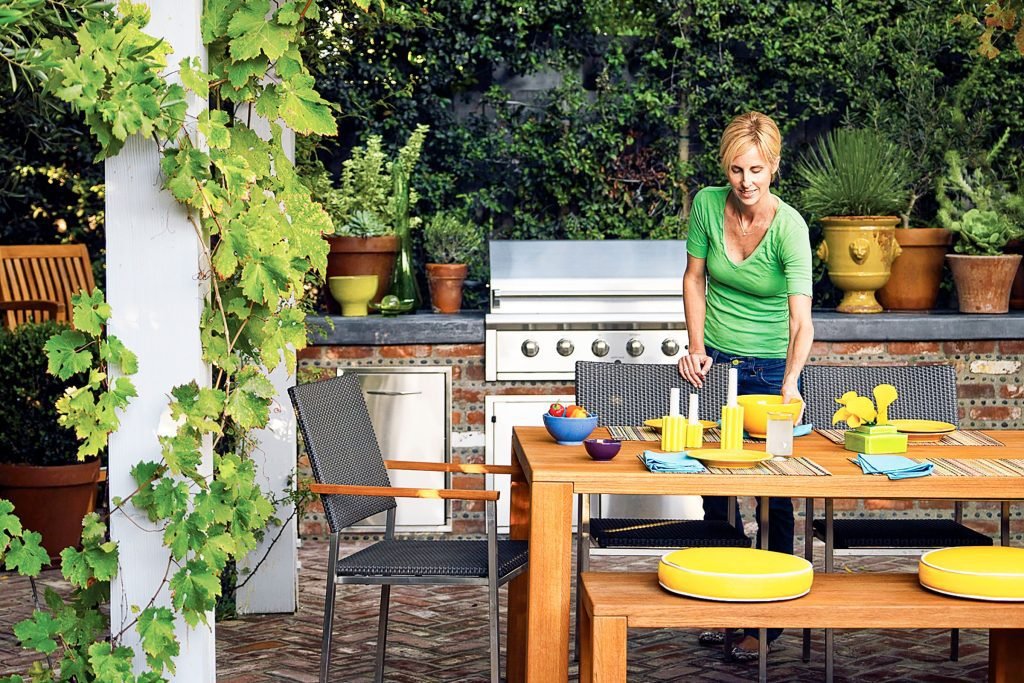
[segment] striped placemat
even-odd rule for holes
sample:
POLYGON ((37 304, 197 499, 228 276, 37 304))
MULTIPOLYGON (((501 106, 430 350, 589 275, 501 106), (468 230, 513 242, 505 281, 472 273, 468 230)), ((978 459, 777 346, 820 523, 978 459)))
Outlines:
MULTIPOLYGON (((941 440, 931 441, 916 441, 911 438, 908 442, 909 446, 933 445, 946 446, 1003 446, 1003 443, 978 430, 958 430, 942 436, 941 440)), ((838 429, 815 429, 821 434, 834 443, 842 445, 844 441, 844 430, 838 429)))
POLYGON ((939 458, 928 458, 924 460, 934 464, 933 474, 941 476, 985 476, 1008 477, 1024 477, 1024 459, 961 459, 939 458))
MULTIPOLYGON (((612 437, 619 440, 638 441, 655 441, 660 442, 661 439, 660 432, 645 426, 609 426, 607 428, 612 437)), ((703 436, 704 443, 720 443, 720 430, 717 428, 704 429, 703 436)), ((754 444, 761 443, 765 441, 746 437, 744 443, 754 444)))

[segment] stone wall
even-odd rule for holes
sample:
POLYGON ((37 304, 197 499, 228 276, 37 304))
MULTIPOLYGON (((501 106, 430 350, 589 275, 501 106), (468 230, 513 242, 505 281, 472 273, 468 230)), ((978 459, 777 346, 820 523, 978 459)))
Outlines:
MULTIPOLYGON (((971 341, 885 342, 816 342, 812 350, 811 363, 873 364, 951 362, 957 367, 961 426, 974 429, 1024 428, 1024 340, 975 340, 971 341)), ((484 463, 484 399, 486 395, 539 394, 573 394, 573 384, 564 382, 486 382, 484 378, 484 345, 474 344, 416 344, 348 346, 326 345, 309 347, 299 354, 299 383, 334 376, 338 367, 365 366, 449 366, 452 370, 452 461, 459 462, 484 463)), ((885 516, 949 517, 952 504, 929 501, 836 500, 837 516, 885 516)), ((452 531, 460 535, 483 532, 483 503, 451 501, 452 531)), ((965 516, 978 531, 998 535, 999 503, 972 503, 965 505, 965 516)), ((302 537, 323 537, 328 531, 318 501, 309 508, 298 526, 302 537)), ((453 475, 452 487, 462 489, 483 489, 483 476, 453 475)), ((1018 540, 1024 539, 1023 506, 1015 506, 1013 533, 1018 540)), ((302 462, 299 469, 308 477, 308 464, 302 462)), ((752 510, 746 511, 745 519, 753 519, 752 510)), ((804 517, 800 504, 799 517, 804 517)))

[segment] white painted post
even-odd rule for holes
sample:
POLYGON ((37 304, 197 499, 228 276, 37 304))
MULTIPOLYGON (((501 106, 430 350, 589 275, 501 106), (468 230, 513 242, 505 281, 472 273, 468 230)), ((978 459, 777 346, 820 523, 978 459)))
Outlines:
MULTIPOLYGON (((240 614, 291 613, 297 610, 298 583, 297 568, 297 521, 292 515, 296 506, 289 504, 277 507, 277 518, 287 522, 284 528, 270 527, 260 545, 248 555, 237 562, 238 583, 243 584, 236 592, 236 611, 240 614), (250 577, 246 571, 256 571, 250 577)), ((257 467, 257 482, 263 491, 281 499, 293 489, 296 472, 296 425, 294 412, 286 390, 295 383, 295 365, 282 363, 270 376, 277 392, 268 427, 255 433, 255 446, 252 457, 257 467)), ((247 107, 241 106, 236 113, 238 120, 247 121, 262 138, 269 139, 271 130, 265 119, 252 114, 251 119, 247 107)), ((295 135, 290 129, 282 128, 282 143, 287 156, 294 161, 295 135)))
MULTIPOLYGON (((202 360, 199 327, 206 287, 198 274, 204 269, 201 246, 184 210, 160 187, 159 156, 154 141, 138 136, 128 141, 120 155, 106 162, 107 296, 114 312, 109 329, 139 356, 139 373, 133 378, 139 394, 123 415, 120 429, 111 438, 109 452, 109 495, 125 497, 137 488, 128 471, 138 461, 160 459, 160 449, 157 437, 167 407, 171 388, 194 380, 203 387, 210 385, 210 370, 202 360)), ((120 548, 120 569, 111 589, 111 629, 115 635, 136 618, 133 607, 148 605, 168 568, 169 554, 162 544, 162 536, 142 513, 130 506, 111 517, 110 531, 120 548)), ((168 63, 175 64, 185 56, 207 60, 200 33, 201 0, 147 0, 153 17, 146 31, 166 39, 175 51, 168 63)), ((216 680, 214 614, 206 615, 210 625, 190 629, 179 619, 176 634, 182 646, 172 682, 204 683, 216 680)), ((124 643, 141 652, 134 627, 124 634, 124 643)), ((169 605, 169 591, 156 595, 156 604, 169 605)), ((190 101, 190 115, 195 117, 202 102, 190 101)), ((136 657, 136 672, 143 670, 144 658, 136 657)), ((212 458, 207 451, 203 467, 212 468, 212 458)))

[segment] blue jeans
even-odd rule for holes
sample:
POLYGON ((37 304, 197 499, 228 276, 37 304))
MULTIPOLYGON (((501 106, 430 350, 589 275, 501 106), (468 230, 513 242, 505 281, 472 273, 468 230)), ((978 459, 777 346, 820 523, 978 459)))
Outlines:
MULTIPOLYGON (((737 394, 741 395, 752 394, 780 394, 786 366, 786 359, 769 359, 731 355, 708 347, 706 352, 716 364, 725 363, 738 370, 737 394)), ((793 554, 794 546, 794 511, 792 499, 771 497, 769 501, 768 550, 793 554)), ((728 498, 709 495, 703 498, 704 520, 728 521, 728 498)), ((768 629, 767 634, 769 642, 774 640, 782 633, 782 629, 768 629)), ((742 516, 737 506, 734 524, 739 529, 743 528, 742 516)), ((756 498, 758 530, 760 532, 760 510, 761 498, 756 498)), ((758 629, 745 629, 745 634, 758 638, 758 629)), ((758 534, 756 547, 760 547, 760 533, 758 534)))

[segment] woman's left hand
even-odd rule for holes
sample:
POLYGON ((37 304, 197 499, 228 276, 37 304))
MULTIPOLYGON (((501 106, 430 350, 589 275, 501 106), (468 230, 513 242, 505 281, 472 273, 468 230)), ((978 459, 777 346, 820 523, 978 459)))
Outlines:
MULTIPOLYGON (((782 404, 786 404, 796 400, 803 402, 802 396, 798 388, 795 384, 792 385, 784 384, 781 389, 782 404)), ((801 410, 794 423, 800 425, 806 405, 805 403, 801 410)))

